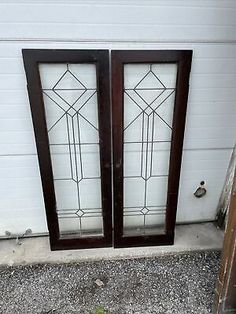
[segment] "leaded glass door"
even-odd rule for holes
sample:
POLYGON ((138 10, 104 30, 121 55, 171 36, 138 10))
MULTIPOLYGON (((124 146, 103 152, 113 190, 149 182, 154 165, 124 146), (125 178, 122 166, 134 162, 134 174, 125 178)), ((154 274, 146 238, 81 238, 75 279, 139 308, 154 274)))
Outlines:
POLYGON ((192 52, 188 51, 112 51, 113 123, 113 157, 114 165, 113 169, 114 183, 114 217, 115 247, 149 245, 172 244, 174 239, 174 232, 183 140, 188 90, 188 84, 192 52))
POLYGON ((41 174, 50 240, 52 249, 86 248, 90 247, 109 246, 112 242, 112 221, 111 182, 110 117, 109 88, 109 51, 99 50, 23 50, 23 54, 37 147, 41 174))
POLYGON ((110 94, 109 51, 103 50, 31 50, 25 49, 23 55, 38 155, 51 246, 52 250, 112 246, 116 247, 173 244, 183 139, 188 90, 188 84, 192 51, 112 51, 112 86, 113 162, 113 183, 111 179, 111 161, 110 94), (114 209, 114 222, 111 220, 114 209), (111 236, 114 229, 114 240, 111 236))

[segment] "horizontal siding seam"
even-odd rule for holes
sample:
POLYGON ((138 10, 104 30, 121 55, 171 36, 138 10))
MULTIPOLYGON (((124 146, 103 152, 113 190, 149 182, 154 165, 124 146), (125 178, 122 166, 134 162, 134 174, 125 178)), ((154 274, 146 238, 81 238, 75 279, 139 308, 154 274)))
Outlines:
MULTIPOLYGON (((78 39, 73 38, 69 39, 47 38, 8 38, 0 37, 0 43, 10 42, 17 43, 25 42, 46 43, 62 43, 69 44, 73 43, 90 44, 107 44, 118 43, 120 44, 125 43, 136 44, 140 46, 142 44, 214 44, 218 44, 222 45, 229 44, 236 45, 236 40, 232 39, 232 40, 196 40, 185 39, 187 40, 180 39, 182 40, 172 39, 170 38, 166 40, 162 38, 161 40, 151 39, 146 40, 142 40, 122 39, 108 39, 110 40, 100 39, 88 40, 76 38, 78 39)), ((125 50, 125 48, 119 48, 119 50, 125 50)), ((180 50, 183 48, 175 48, 180 50)), ((187 48, 191 50, 191 47, 187 48)), ((76 48, 71 48, 74 49, 76 48)), ((136 48, 139 49, 141 48, 136 48)), ((152 48, 155 49, 157 48, 152 48)), ((162 48, 165 49, 167 48, 162 48)))
POLYGON ((139 7, 147 7, 154 8, 158 7, 177 8, 187 7, 191 9, 197 8, 212 9, 235 9, 236 7, 235 3, 231 4, 217 5, 215 1, 210 3, 214 3, 213 5, 211 4, 204 5, 200 4, 194 4, 189 1, 177 4, 173 4, 173 1, 169 2, 165 1, 161 3, 157 1, 146 1, 141 3, 137 3, 140 1, 128 1, 130 2, 124 1, 109 1, 101 3, 101 2, 91 0, 81 1, 77 0, 59 1, 38 0, 34 2, 25 0, 26 1, 16 1, 8 0, 6 1, 1 1, 1 5, 28 5, 32 6, 43 5, 53 5, 62 6, 88 6, 92 5, 102 7, 111 6, 111 7, 115 6, 128 7, 126 6, 139 7))
POLYGON ((137 26, 145 27, 150 26, 155 27, 162 26, 187 27, 191 26, 200 28, 211 27, 227 28, 228 27, 232 28, 236 28, 236 24, 217 24, 211 23, 207 24, 193 23, 189 24, 189 23, 182 24, 177 22, 175 23, 164 22, 156 24, 156 23, 149 22, 145 23, 139 23, 135 22, 125 23, 122 22, 118 23, 103 23, 80 22, 67 22, 59 21, 61 22, 51 21, 43 21, 37 22, 33 21, 21 22, 9 21, 5 21, 7 22, 0 22, 0 25, 32 25, 53 25, 51 24, 60 25, 86 25, 95 26, 99 25, 106 26, 137 26))
MULTIPOLYGON (((188 151, 205 151, 209 150, 213 151, 218 150, 232 150, 234 149, 233 145, 232 147, 225 147, 209 148, 185 148, 184 147, 183 152, 188 151)), ((29 153, 25 154, 0 154, 0 158, 3 157, 20 157, 33 156, 37 156, 37 153, 29 153)))

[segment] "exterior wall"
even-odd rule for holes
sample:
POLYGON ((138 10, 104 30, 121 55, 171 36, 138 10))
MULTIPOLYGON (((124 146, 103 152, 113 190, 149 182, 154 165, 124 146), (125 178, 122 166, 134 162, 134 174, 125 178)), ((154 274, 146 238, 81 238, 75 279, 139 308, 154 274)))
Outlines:
POLYGON ((230 156, 235 142, 236 120, 236 4, 235 0, 194 0, 148 1, 135 0, 126 1, 120 0, 100 1, 96 0, 76 1, 37 0, 33 2, 29 0, 13 1, 0 1, 0 209, 0 236, 4 235, 6 230, 15 233, 22 233, 29 227, 36 233, 47 232, 42 192, 35 144, 21 52, 21 48, 106 49, 194 49, 191 76, 180 190, 178 209, 178 222, 206 221, 214 219, 230 156), (202 179, 206 182, 207 194, 202 200, 194 198, 193 193, 202 179))

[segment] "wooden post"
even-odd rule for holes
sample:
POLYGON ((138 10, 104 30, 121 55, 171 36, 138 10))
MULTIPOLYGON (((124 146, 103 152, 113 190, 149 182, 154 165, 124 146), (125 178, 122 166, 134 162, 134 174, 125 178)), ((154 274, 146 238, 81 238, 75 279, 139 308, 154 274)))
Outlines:
POLYGON ((217 210, 216 222, 216 226, 223 229, 225 228, 225 222, 227 219, 227 217, 229 209, 231 192, 234 178, 234 170, 236 166, 236 144, 232 153, 228 168, 224 185, 219 202, 217 210))
POLYGON ((228 217, 223 248, 221 266, 216 289, 216 309, 215 313, 219 314, 236 313, 236 181, 235 170, 234 173, 234 178, 232 191, 231 195, 230 202, 228 217))

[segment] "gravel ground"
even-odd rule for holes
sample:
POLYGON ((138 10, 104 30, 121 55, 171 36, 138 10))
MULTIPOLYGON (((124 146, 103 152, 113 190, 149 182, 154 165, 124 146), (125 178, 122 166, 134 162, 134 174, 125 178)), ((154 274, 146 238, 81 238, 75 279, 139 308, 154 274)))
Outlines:
POLYGON ((172 313, 181 314, 200 314, 211 313, 214 296, 214 288, 220 261, 220 252, 196 252, 171 255, 154 258, 146 258, 126 260, 87 262, 81 262, 77 264, 39 265, 11 267, 0 267, 0 313, 8 314, 61 313, 78 313, 87 314, 96 313, 96 309, 100 306, 105 309, 107 313, 115 313, 119 314, 134 313, 146 314, 153 313, 168 314, 172 313))

